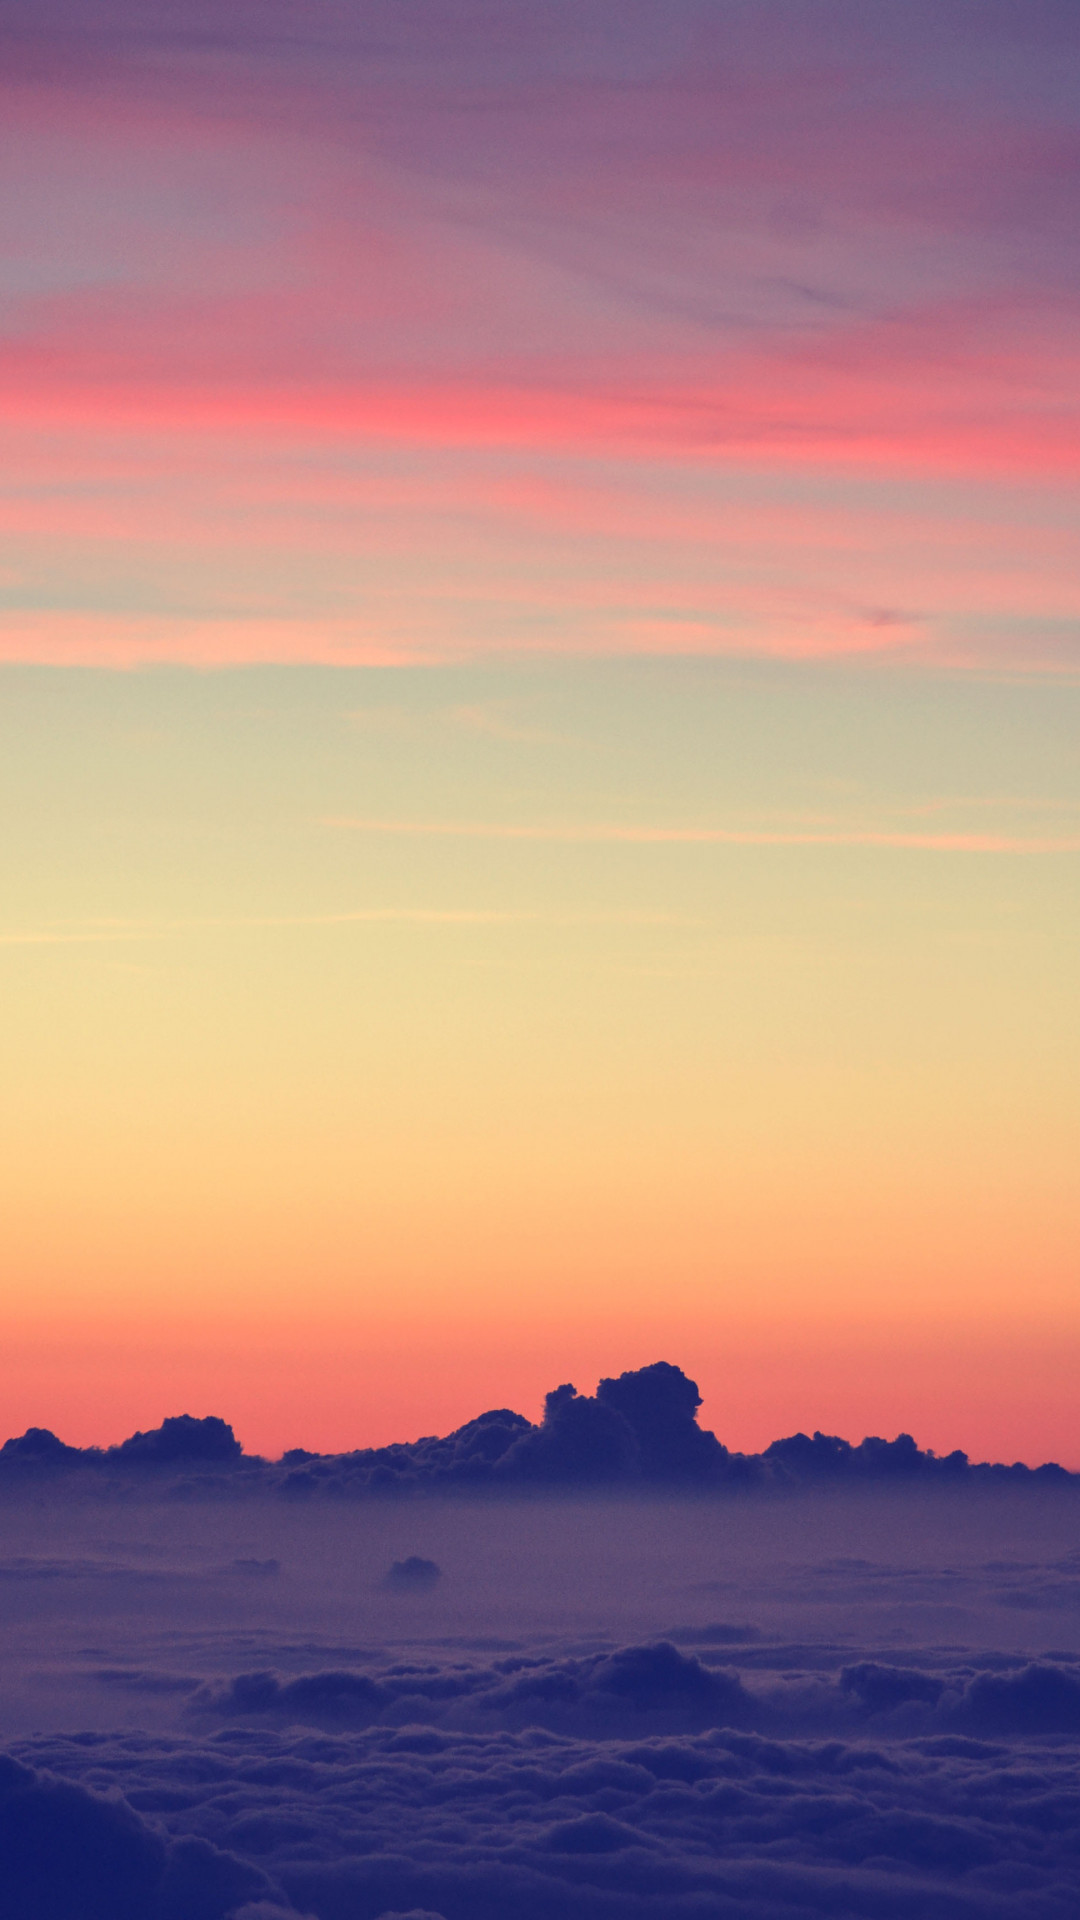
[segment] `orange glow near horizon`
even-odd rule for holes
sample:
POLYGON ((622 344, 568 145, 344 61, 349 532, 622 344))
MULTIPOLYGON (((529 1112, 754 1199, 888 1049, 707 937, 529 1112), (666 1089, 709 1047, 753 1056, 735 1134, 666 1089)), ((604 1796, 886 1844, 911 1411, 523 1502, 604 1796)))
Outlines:
POLYGON ((111 1445, 173 1413, 218 1414, 228 1419, 247 1450, 273 1458, 292 1445, 330 1453, 450 1431, 492 1405, 508 1405, 538 1421, 545 1393, 568 1378, 584 1393, 602 1376, 666 1357, 697 1378, 704 1399, 699 1419, 734 1451, 758 1451, 789 1432, 823 1430, 852 1440, 907 1431, 942 1455, 960 1446, 974 1459, 1057 1461, 1076 1471, 1080 1463, 1069 1397, 1079 1347, 1071 1315, 1038 1325, 1015 1316, 977 1331, 955 1321, 926 1325, 916 1337, 904 1319, 886 1330, 849 1324, 769 1327, 737 1320, 726 1327, 723 1344, 702 1352, 697 1328, 680 1341, 669 1320, 628 1337, 607 1325, 534 1327, 526 1354, 511 1332, 484 1325, 484 1348, 471 1346, 469 1327, 432 1327, 405 1353, 399 1325, 360 1340, 338 1325, 310 1325, 269 1334, 254 1346, 240 1327, 197 1340, 169 1325, 148 1339, 126 1321, 115 1337, 41 1333, 10 1348, 0 1388, 13 1430, 49 1423, 70 1445, 111 1445))

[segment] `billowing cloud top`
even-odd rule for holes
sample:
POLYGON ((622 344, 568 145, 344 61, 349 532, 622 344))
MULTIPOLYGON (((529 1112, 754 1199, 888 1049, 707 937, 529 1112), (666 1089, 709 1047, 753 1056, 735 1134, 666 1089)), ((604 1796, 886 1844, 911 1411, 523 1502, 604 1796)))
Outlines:
POLYGON ((1080 1689, 1074 1665, 1043 1663, 940 1675, 914 1666, 874 1669, 894 1696, 875 1701, 865 1670, 826 1678, 788 1673, 757 1693, 665 1645, 627 1647, 589 1661, 502 1661, 500 1671, 428 1666, 408 1685, 391 1677, 361 1712, 350 1707, 342 1674, 264 1686, 261 1708, 243 1680, 198 1703, 193 1731, 151 1735, 39 1736, 0 1761, 0 1867, 10 1920, 195 1920, 272 1920, 287 1914, 370 1920, 600 1920, 802 1920, 898 1920, 913 1912, 944 1920, 1056 1920, 1076 1897, 1075 1778, 1080 1689))
MULTIPOLYGON (((869 1436, 858 1445, 820 1432, 777 1440, 760 1455, 732 1453, 696 1422, 700 1398, 696 1384, 676 1365, 660 1362, 600 1381, 595 1396, 582 1395, 568 1382, 549 1393, 540 1426, 507 1409, 489 1410, 449 1435, 327 1456, 292 1448, 276 1464, 244 1455, 231 1427, 219 1417, 176 1416, 109 1449, 69 1447, 48 1430, 33 1428, 0 1447, 0 1479, 12 1485, 60 1470, 239 1475, 236 1486, 270 1488, 299 1499, 320 1492, 361 1496, 437 1491, 623 1487, 660 1490, 761 1490, 820 1484, 1014 1482, 1064 1486, 1078 1479, 1056 1464, 972 1465, 961 1451, 940 1458, 903 1433, 891 1441, 869 1436)), ((420 1559, 392 1570, 399 1583, 437 1578, 439 1569, 420 1559)))

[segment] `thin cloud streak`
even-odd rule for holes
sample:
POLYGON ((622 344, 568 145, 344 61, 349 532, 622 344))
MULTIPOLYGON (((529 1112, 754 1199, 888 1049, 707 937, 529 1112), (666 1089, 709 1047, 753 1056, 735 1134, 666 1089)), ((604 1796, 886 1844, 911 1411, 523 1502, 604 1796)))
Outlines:
POLYGON ((703 924, 700 920, 676 914, 637 912, 550 912, 535 910, 390 908, 352 910, 325 914, 203 917, 162 922, 134 922, 96 923, 72 929, 35 929, 0 932, 0 948, 112 944, 166 939, 172 936, 199 932, 330 928, 351 925, 482 926, 519 925, 588 926, 595 925, 686 926, 703 924))
POLYGON ((0 415, 7 440, 1 659, 62 664, 431 663, 490 654, 900 656, 956 672, 1076 669, 1077 251, 1076 31, 1060 0, 1021 9, 938 0, 871 12, 842 0, 776 0, 772 7, 565 5, 264 0, 12 3, 0 19, 6 319, 0 334, 0 415), (884 627, 866 609, 915 611, 884 627))
POLYGON ((379 821, 346 817, 325 817, 322 826, 378 835, 572 843, 681 844, 794 847, 800 846, 859 847, 940 852, 1013 854, 1080 853, 1080 837, 1025 837, 999 834, 931 833, 843 829, 834 831, 595 825, 542 826, 493 823, 379 821))

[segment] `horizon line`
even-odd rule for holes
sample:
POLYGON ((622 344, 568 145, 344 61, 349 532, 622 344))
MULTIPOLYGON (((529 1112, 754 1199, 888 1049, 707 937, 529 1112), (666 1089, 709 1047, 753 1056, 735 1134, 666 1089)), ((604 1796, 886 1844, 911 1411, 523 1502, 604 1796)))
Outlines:
MULTIPOLYGON (((469 1427, 503 1414, 522 1424, 521 1432, 540 1433, 544 1420, 534 1422, 510 1408, 485 1408, 446 1434, 423 1434, 414 1438, 326 1451, 298 1446, 285 1447, 278 1456, 247 1452, 235 1436, 233 1425, 219 1415, 165 1415, 157 1428, 138 1429, 119 1442, 78 1444, 61 1441, 52 1429, 32 1426, 0 1443, 0 1460, 19 1461, 32 1457, 30 1448, 20 1455, 19 1444, 32 1438, 56 1444, 52 1458, 58 1465, 75 1454, 107 1465, 111 1456, 134 1456, 133 1441, 152 1441, 170 1428, 217 1429, 236 1450, 220 1457, 179 1454, 151 1461, 144 1457, 140 1463, 189 1471, 201 1465, 208 1470, 244 1465, 273 1467, 302 1465, 307 1462, 347 1462, 361 1456, 414 1451, 426 1446, 443 1444, 469 1427)), ((730 1461, 751 1463, 765 1460, 772 1450, 801 1440, 811 1447, 820 1442, 837 1444, 853 1455, 872 1445, 890 1450, 907 1441, 917 1458, 941 1468, 955 1462, 962 1471, 1022 1472, 1034 1475, 1047 1468, 1080 1484, 1080 1468, 1068 1469, 1056 1461, 1041 1461, 1033 1466, 1025 1461, 973 1460, 962 1447, 946 1453, 920 1446, 905 1429, 890 1438, 869 1432, 857 1441, 816 1428, 809 1434, 802 1428, 778 1436, 756 1451, 728 1448, 711 1429, 699 1427, 696 1412, 690 1417, 693 1428, 708 1439, 714 1440, 730 1461)), ((619 1483, 583 1480, 585 1489, 619 1483)), ((535 1484, 574 1485, 572 1479, 535 1484)), ((48 1462, 51 1450, 42 1449, 39 1458, 48 1462)))

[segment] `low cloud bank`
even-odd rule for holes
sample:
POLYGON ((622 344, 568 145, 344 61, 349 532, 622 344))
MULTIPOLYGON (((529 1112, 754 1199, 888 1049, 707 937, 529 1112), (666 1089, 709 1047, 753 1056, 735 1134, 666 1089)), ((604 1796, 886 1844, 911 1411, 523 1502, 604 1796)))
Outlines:
POLYGON ((1080 1477, 1051 1462, 1032 1469, 1024 1464, 972 1463, 960 1450, 943 1457, 919 1448, 910 1435, 865 1438, 859 1445, 818 1432, 779 1439, 757 1456, 731 1452, 696 1420, 701 1398, 697 1386, 679 1367, 659 1362, 600 1382, 592 1397, 565 1383, 547 1395, 544 1417, 538 1426, 508 1408, 486 1411, 449 1435, 330 1455, 292 1448, 277 1463, 246 1455, 223 1418, 180 1415, 108 1449, 70 1447, 48 1430, 34 1428, 0 1446, 0 1484, 16 1485, 29 1479, 93 1473, 110 1483, 136 1475, 179 1478, 201 1493, 211 1485, 259 1488, 301 1499, 321 1492, 350 1498, 429 1491, 625 1488, 735 1491, 880 1484, 1080 1484, 1080 1477))
POLYGON ((261 1920, 301 1914, 329 1920, 643 1920, 996 1920, 1063 1920, 1080 1910, 1080 1671, 1074 1662, 902 1667, 864 1661, 837 1674, 778 1672, 759 1685, 656 1642, 591 1656, 425 1664, 368 1673, 246 1674, 208 1686, 193 1703, 191 1733, 36 1736, 0 1762, 0 1883, 9 1920, 261 1920))
POLYGON ((326 1670, 289 1677, 262 1670, 207 1684, 187 1700, 187 1715, 206 1724, 219 1719, 314 1725, 335 1729, 404 1724, 411 1720, 483 1731, 541 1726, 563 1733, 613 1737, 635 1731, 688 1732, 713 1726, 746 1727, 764 1724, 771 1712, 763 1695, 754 1697, 737 1674, 712 1668, 667 1641, 574 1657, 512 1656, 486 1666, 464 1661, 452 1664, 405 1662, 372 1671, 326 1670))
MULTIPOLYGON (((1080 1740, 1080 1669, 1074 1656, 1032 1660, 1023 1655, 950 1656, 904 1665, 869 1659, 824 1672, 799 1666, 795 1650, 770 1649, 769 1665, 746 1671, 715 1665, 664 1640, 584 1655, 510 1656, 487 1665, 470 1662, 401 1662, 367 1669, 328 1669, 292 1675, 259 1670, 193 1686, 184 1703, 184 1720, 207 1729, 218 1723, 318 1727, 330 1732, 418 1725, 456 1735, 541 1728, 564 1737, 604 1740, 685 1735, 719 1727, 784 1740, 794 1737, 1002 1739, 1008 1741, 1057 1736, 1080 1740)), ((440 1740, 424 1736, 415 1751, 437 1750, 440 1740)), ((404 1730, 402 1751, 411 1746, 404 1730)))

